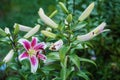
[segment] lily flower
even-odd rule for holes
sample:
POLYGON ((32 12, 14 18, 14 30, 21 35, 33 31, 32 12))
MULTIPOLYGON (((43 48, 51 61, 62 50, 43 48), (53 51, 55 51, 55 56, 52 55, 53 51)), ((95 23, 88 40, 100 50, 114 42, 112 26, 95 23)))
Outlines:
POLYGON ((63 41, 62 40, 58 40, 58 41, 52 44, 49 49, 53 51, 57 51, 62 47, 63 43, 63 41))
POLYGON ((31 72, 34 73, 37 71, 38 65, 38 59, 40 59, 44 61, 45 62, 47 58, 46 57, 46 56, 42 54, 42 53, 46 47, 46 44, 44 43, 45 42, 37 43, 37 38, 36 37, 32 37, 32 41, 30 43, 28 40, 24 39, 20 39, 18 42, 22 44, 25 49, 25 51, 21 54, 19 56, 19 60, 21 61, 25 59, 29 59, 31 66, 31 72))
POLYGON ((77 36, 77 39, 80 41, 86 41, 91 39, 99 34, 103 32, 108 31, 107 29, 104 30, 105 25, 106 27, 106 23, 104 22, 102 22, 98 27, 94 29, 90 32, 84 35, 77 36))

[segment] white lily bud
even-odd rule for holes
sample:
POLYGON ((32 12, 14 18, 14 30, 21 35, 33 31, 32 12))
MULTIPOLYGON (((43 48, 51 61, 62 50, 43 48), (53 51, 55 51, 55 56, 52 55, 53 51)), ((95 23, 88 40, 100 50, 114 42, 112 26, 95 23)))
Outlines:
POLYGON ((27 33, 26 34, 24 37, 25 38, 29 38, 30 37, 39 31, 40 25, 37 25, 33 28, 27 33))
POLYGON ((9 28, 5 27, 5 30, 6 34, 11 34, 9 28))
POLYGON ((51 32, 53 30, 51 28, 47 27, 46 30, 47 31, 51 32))
POLYGON ((101 33, 107 31, 103 29, 105 28, 104 27, 106 26, 106 23, 104 22, 102 22, 99 26, 88 33, 87 34, 78 36, 77 39, 81 41, 86 41, 91 39, 101 33))
POLYGON ((58 41, 52 44, 49 49, 53 51, 58 51, 63 45, 63 41, 62 40, 58 40, 58 41))
POLYGON ((92 11, 94 7, 94 2, 92 2, 85 10, 80 16, 78 20, 81 21, 85 20, 90 14, 92 11))
POLYGON ((46 36, 52 38, 56 38, 56 34, 53 33, 48 31, 42 30, 41 33, 46 36))
POLYGON ((53 28, 57 28, 58 26, 58 24, 57 24, 51 19, 47 16, 45 14, 42 8, 40 8, 38 12, 39 16, 40 16, 41 20, 49 26, 53 28))
POLYGON ((5 29, 5 33, 9 35, 10 35, 10 39, 13 40, 11 36, 11 34, 9 28, 6 27, 5 29))
MULTIPOLYGON (((21 31, 28 32, 29 31, 33 28, 26 26, 18 24, 20 32, 21 31)), ((15 22, 14 28, 15 28, 17 24, 15 22)))
POLYGON ((3 62, 7 63, 8 62, 11 60, 14 54, 14 52, 15 51, 11 50, 9 52, 3 60, 3 62))

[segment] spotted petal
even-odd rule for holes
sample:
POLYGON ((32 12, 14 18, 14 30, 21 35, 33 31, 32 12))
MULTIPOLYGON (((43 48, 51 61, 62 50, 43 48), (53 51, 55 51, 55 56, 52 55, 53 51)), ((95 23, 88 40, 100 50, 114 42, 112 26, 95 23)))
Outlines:
POLYGON ((29 56, 27 52, 23 52, 23 53, 19 55, 19 60, 21 61, 28 58, 29 56))
POLYGON ((45 62, 47 58, 46 56, 40 53, 39 54, 38 52, 37 57, 45 62))
POLYGON ((36 37, 32 37, 31 46, 34 47, 37 43, 37 38, 36 37))
POLYGON ((18 42, 22 44, 24 48, 28 51, 29 50, 31 46, 30 47, 30 42, 28 40, 24 39, 20 39, 18 42))
POLYGON ((34 55, 29 58, 30 59, 31 67, 31 72, 34 73, 37 71, 38 65, 38 60, 36 56, 34 55))
POLYGON ((33 48, 37 51, 41 49, 45 49, 46 48, 46 44, 43 42, 39 43, 33 48))

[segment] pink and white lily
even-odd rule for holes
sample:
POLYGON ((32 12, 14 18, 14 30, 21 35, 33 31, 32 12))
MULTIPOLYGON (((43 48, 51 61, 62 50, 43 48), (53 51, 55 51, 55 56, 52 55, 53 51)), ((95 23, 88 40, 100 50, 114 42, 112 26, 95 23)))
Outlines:
POLYGON ((27 41, 29 40, 24 39, 20 39, 18 42, 22 44, 25 49, 25 51, 21 54, 19 56, 19 60, 21 61, 25 59, 29 59, 31 66, 31 72, 34 73, 37 71, 38 65, 38 60, 40 59, 44 61, 45 62, 47 58, 46 57, 46 56, 42 54, 42 53, 46 47, 46 44, 44 42, 38 43, 36 42, 38 41, 36 37, 33 37, 31 42, 27 41))
POLYGON ((58 51, 63 45, 63 41, 61 39, 57 41, 51 45, 49 49, 53 51, 58 51))

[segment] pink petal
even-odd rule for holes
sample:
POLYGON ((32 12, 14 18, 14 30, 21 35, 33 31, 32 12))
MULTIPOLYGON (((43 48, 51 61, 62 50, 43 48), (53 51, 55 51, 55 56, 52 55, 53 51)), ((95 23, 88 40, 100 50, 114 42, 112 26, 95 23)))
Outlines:
POLYGON ((26 50, 29 50, 31 46, 30 47, 30 42, 28 40, 24 39, 20 39, 18 42, 22 44, 26 50))
POLYGON ((45 62, 47 58, 46 56, 40 53, 39 54, 38 52, 37 57, 45 62))
POLYGON ((31 46, 34 47, 37 43, 37 38, 36 37, 32 37, 31 46))
POLYGON ((21 61, 29 57, 28 53, 27 52, 23 52, 23 53, 19 55, 19 60, 21 61))
POLYGON ((38 65, 38 60, 36 56, 34 55, 30 57, 31 68, 31 72, 34 73, 37 71, 38 65))
POLYGON ((45 49, 46 48, 46 44, 43 42, 42 42, 38 44, 33 48, 37 51, 41 49, 45 49))

